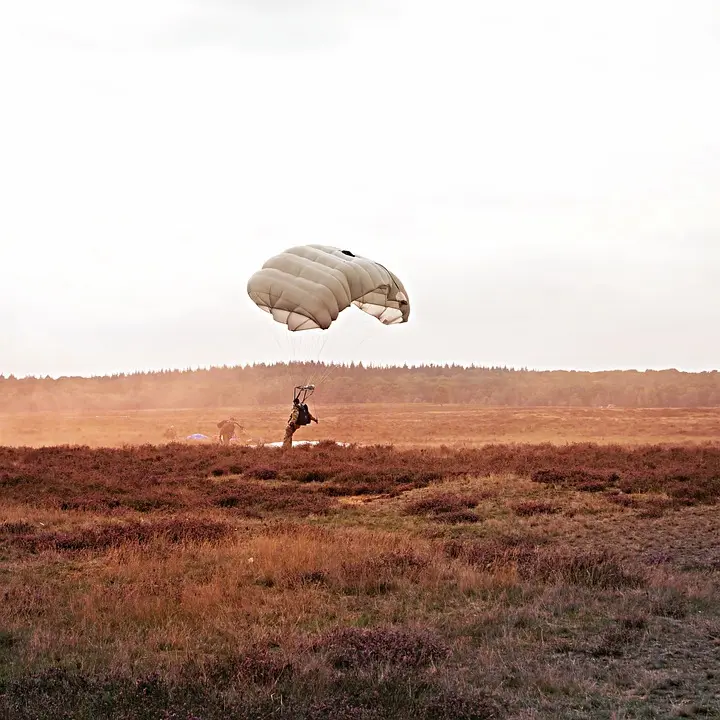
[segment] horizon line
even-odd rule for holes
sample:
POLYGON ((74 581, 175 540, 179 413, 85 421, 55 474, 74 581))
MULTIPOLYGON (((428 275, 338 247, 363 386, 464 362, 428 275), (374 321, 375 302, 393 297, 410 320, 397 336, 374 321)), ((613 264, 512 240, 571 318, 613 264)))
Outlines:
POLYGON ((695 370, 684 370, 673 367, 654 368, 650 367, 621 367, 597 369, 559 367, 555 368, 535 368, 527 366, 483 365, 451 362, 445 363, 393 364, 365 363, 361 361, 339 362, 332 362, 305 360, 283 362, 255 362, 233 365, 215 365, 178 368, 143 369, 133 370, 119 370, 111 373, 84 375, 55 375, 47 374, 43 376, 31 374, 20 376, 13 373, 5 374, 0 372, 0 381, 9 380, 55 380, 68 379, 83 380, 106 379, 125 376, 154 375, 173 373, 183 374, 216 370, 233 370, 260 367, 287 367, 305 365, 315 365, 325 367, 363 368, 377 370, 393 369, 404 370, 419 370, 431 368, 454 368, 466 370, 498 370, 507 372, 546 373, 564 372, 593 374, 623 372, 645 373, 650 372, 672 372, 684 374, 711 374, 720 372, 718 368, 695 370))

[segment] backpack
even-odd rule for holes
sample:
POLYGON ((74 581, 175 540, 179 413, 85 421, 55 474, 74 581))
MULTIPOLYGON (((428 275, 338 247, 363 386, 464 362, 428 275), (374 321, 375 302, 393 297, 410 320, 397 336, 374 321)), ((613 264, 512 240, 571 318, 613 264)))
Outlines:
POLYGON ((297 422, 297 426, 308 425, 310 422, 310 415, 308 407, 306 404, 301 404, 299 410, 297 422))

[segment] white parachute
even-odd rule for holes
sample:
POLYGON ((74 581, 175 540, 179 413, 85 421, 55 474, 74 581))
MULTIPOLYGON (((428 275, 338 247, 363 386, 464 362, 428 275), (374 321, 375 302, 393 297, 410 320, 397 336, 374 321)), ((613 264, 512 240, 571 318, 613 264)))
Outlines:
POLYGON ((271 258, 248 280, 247 291, 251 299, 263 310, 270 313, 276 321, 285 324, 290 331, 318 329, 326 330, 344 309, 353 304, 386 325, 400 324, 408 321, 410 310, 409 298, 403 285, 396 275, 377 262, 331 246, 311 244, 293 247, 271 258))

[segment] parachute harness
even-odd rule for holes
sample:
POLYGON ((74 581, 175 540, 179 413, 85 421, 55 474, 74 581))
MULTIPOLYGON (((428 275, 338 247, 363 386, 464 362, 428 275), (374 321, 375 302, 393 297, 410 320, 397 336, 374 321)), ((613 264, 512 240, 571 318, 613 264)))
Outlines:
POLYGON ((312 384, 308 385, 295 386, 294 390, 294 397, 293 401, 295 402, 296 400, 300 402, 300 404, 304 404, 307 398, 312 395, 315 389, 315 385, 312 384))

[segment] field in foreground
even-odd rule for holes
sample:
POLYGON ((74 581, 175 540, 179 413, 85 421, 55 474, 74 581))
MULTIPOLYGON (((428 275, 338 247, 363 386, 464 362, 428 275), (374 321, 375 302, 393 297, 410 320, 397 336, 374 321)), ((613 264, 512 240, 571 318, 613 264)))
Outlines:
MULTIPOLYGON (((475 446, 496 442, 549 442, 655 443, 659 442, 692 443, 720 440, 720 408, 692 409, 571 408, 563 407, 529 408, 491 408, 463 405, 394 404, 368 404, 324 405, 320 401, 311 403, 312 410, 320 418, 320 424, 300 429, 296 439, 325 439, 364 444, 391 443, 398 447, 453 445, 475 446)), ((139 410, 131 412, 26 413, 0 416, 0 445, 34 445, 85 444, 93 446, 119 446, 123 444, 159 443, 163 441, 163 432, 173 424, 182 438, 194 433, 216 436, 218 421, 233 415, 246 427, 240 438, 243 442, 272 442, 281 440, 289 411, 287 406, 241 408, 235 407, 175 410, 139 410)))
POLYGON ((120 448, 0 448, 0 718, 172 718, 179 720, 226 718, 605 718, 720 717, 720 535, 717 530, 720 465, 720 446, 492 445, 474 449, 315 446, 292 450, 175 446, 120 448))

